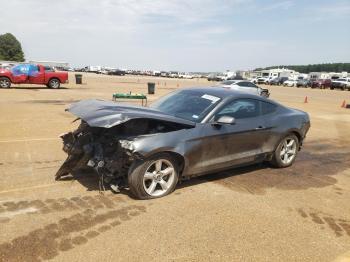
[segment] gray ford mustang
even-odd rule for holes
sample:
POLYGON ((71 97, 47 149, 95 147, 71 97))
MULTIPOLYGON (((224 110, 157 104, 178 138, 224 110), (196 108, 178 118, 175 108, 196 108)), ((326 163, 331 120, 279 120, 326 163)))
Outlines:
POLYGON ((182 89, 171 93, 157 101, 148 108, 134 106, 99 100, 86 100, 73 104, 67 110, 82 120, 78 130, 61 135, 64 143, 63 149, 69 156, 56 174, 56 179, 66 176, 83 167, 91 167, 99 175, 102 186, 109 184, 112 190, 117 191, 121 188, 129 188, 131 193, 139 199, 147 199, 165 196, 173 191, 180 180, 200 175, 258 162, 267 161, 276 167, 283 168, 292 165, 310 126, 308 113, 286 107, 266 98, 216 87, 182 89))

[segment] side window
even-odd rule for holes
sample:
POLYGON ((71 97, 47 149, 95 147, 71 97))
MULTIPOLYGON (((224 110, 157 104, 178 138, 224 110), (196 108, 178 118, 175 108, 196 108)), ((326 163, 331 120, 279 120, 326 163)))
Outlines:
POLYGON ((259 111, 259 102, 258 100, 250 99, 239 99, 234 101, 233 101, 222 108, 215 116, 216 120, 222 116, 230 116, 235 118, 236 119, 248 118, 255 117, 259 116, 260 112, 259 111))
POLYGON ((250 82, 239 82, 236 84, 242 87, 248 87, 257 88, 257 86, 250 82))
POLYGON ((256 85, 250 82, 247 82, 247 86, 251 87, 258 88, 256 85))
POLYGON ((46 66, 44 68, 46 72, 53 72, 54 71, 52 67, 46 66))
POLYGON ((277 106, 273 104, 264 102, 261 102, 261 106, 262 114, 263 115, 269 114, 275 112, 277 110, 277 106))

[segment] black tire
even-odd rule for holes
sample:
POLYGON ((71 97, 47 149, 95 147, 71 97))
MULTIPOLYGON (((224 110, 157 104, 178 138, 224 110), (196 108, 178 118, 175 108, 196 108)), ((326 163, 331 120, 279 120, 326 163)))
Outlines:
POLYGON ((47 85, 48 85, 49 88, 56 89, 60 88, 60 83, 59 79, 55 78, 54 78, 50 79, 50 80, 47 85))
POLYGON ((176 160, 171 154, 167 153, 160 153, 142 161, 135 161, 132 165, 129 170, 128 179, 128 183, 131 194, 136 198, 141 200, 159 198, 167 195, 174 191, 178 181, 179 177, 179 165, 176 160), (145 188, 145 184, 144 179, 146 172, 153 166, 152 162, 153 163, 157 161, 162 160, 168 161, 172 165, 174 172, 174 176, 170 186, 162 194, 158 195, 152 195, 147 192, 145 188))
POLYGON ((267 92, 262 92, 261 95, 262 97, 269 98, 269 93, 267 92))
POLYGON ((279 168, 285 168, 291 166, 294 162, 296 158, 297 154, 299 150, 299 140, 294 134, 290 134, 281 139, 273 154, 272 160, 270 162, 272 166, 279 168), (289 141, 287 140, 293 140, 295 144, 295 153, 293 157, 290 161, 291 162, 283 162, 282 158, 281 157, 284 146, 285 141, 289 141))
POLYGON ((0 88, 10 88, 11 86, 11 82, 9 78, 5 77, 0 77, 0 88))

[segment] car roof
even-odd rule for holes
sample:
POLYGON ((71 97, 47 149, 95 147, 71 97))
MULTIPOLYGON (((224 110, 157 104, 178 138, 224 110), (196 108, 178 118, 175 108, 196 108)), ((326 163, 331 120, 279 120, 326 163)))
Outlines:
POLYGON ((229 80, 225 80, 220 83, 226 83, 230 82, 231 84, 235 84, 241 82, 251 82, 248 80, 238 80, 233 79, 229 80))
POLYGON ((235 83, 242 82, 251 82, 248 80, 241 79, 239 80, 227 80, 230 81, 235 81, 235 83))
POLYGON ((277 103, 273 101, 257 95, 251 94, 245 92, 234 90, 224 88, 222 87, 213 86, 209 87, 199 87, 185 88, 180 90, 187 90, 192 92, 196 92, 210 95, 218 97, 222 99, 241 98, 246 98, 257 99, 271 103, 277 104, 277 103))

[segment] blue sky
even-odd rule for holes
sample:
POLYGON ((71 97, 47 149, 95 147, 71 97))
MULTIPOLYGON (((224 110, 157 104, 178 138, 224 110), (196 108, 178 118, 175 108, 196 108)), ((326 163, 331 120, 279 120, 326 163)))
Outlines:
POLYGON ((123 68, 142 69, 192 71, 221 71, 229 69, 235 70, 282 64, 301 64, 335 62, 350 62, 350 0, 317 1, 267 0, 171 0, 167 1, 155 0, 64 0, 57 1, 37 0, 12 0, 2 2, 0 12, 0 33, 11 32, 21 41, 27 58, 39 60, 68 61, 72 66, 103 65, 123 68))

